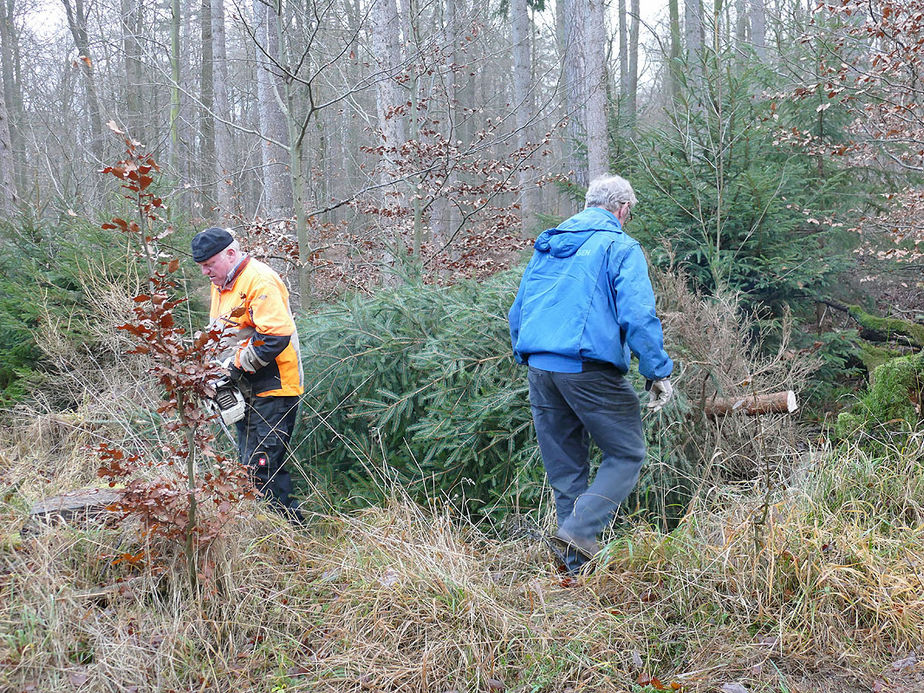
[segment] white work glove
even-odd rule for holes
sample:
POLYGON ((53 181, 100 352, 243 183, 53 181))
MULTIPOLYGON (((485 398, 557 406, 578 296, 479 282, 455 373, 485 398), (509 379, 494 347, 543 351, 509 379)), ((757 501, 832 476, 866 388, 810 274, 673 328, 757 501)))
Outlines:
POLYGON ((651 387, 649 394, 649 401, 646 406, 654 412, 658 411, 673 397, 673 389, 670 380, 666 378, 665 379, 653 381, 651 387))
POLYGON ((259 369, 264 367, 269 364, 257 356, 255 348, 252 344, 248 344, 245 348, 240 351, 239 356, 241 369, 249 373, 254 373, 259 369))

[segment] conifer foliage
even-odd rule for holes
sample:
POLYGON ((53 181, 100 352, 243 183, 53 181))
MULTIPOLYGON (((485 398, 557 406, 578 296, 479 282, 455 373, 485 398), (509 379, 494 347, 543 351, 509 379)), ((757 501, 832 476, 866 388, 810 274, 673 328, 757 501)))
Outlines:
MULTIPOLYGON (((511 350, 507 312, 514 299, 520 273, 513 271, 446 287, 412 284, 335 304, 299 324, 308 388, 302 402, 302 425, 295 437, 297 455, 305 468, 315 470, 335 498, 349 498, 352 503, 380 500, 397 486, 423 504, 446 499, 475 518, 493 518, 549 508, 542 463, 532 426, 526 368, 515 363, 511 350)), ((785 450, 792 444, 794 423, 781 417, 729 417, 718 425, 703 414, 704 402, 716 396, 742 396, 800 388, 818 363, 811 352, 789 353, 790 320, 783 328, 778 353, 765 356, 760 333, 732 294, 720 301, 689 291, 685 275, 656 272, 655 277, 668 352, 674 357, 676 398, 657 414, 645 409, 644 379, 634 369, 627 375, 641 397, 648 454, 637 486, 620 510, 668 529, 681 519, 702 487, 721 478, 753 478, 767 449, 785 450)), ((592 467, 600 452, 592 452, 592 467)))
MULTIPOLYGON (((412 284, 379 293, 373 298, 358 297, 332 306, 300 326, 308 389, 302 403, 303 422, 296 453, 308 467, 318 471, 335 496, 368 502, 388 494, 397 485, 422 504, 445 499, 474 518, 497 518, 548 507, 543 466, 532 426, 525 366, 517 365, 512 357, 507 312, 515 296, 520 273, 515 271, 445 287, 412 284)), ((669 524, 681 516, 699 478, 676 440, 680 429, 675 425, 686 407, 680 396, 662 415, 645 417, 650 459, 634 495, 624 504, 627 512, 639 511, 653 520, 669 524)), ((640 392, 644 381, 634 372, 630 377, 640 392)))
POLYGON ((709 293, 740 292, 744 306, 771 308, 778 315, 784 306, 805 302, 805 296, 826 295, 849 263, 843 192, 852 184, 852 172, 826 165, 799 149, 792 151, 780 141, 782 122, 802 122, 805 108, 781 111, 769 98, 753 96, 763 80, 758 67, 725 72, 721 67, 733 57, 719 53, 705 60, 705 68, 716 75, 708 92, 700 94, 695 84, 683 84, 682 97, 666 123, 646 134, 640 150, 638 237, 663 268, 675 261, 685 268, 695 286, 709 293))
POLYGON ((369 500, 381 497, 396 481, 419 501, 442 497, 475 514, 503 514, 511 509, 535 506, 542 493, 542 468, 532 434, 525 377, 511 356, 506 314, 515 291, 515 276, 505 272, 483 283, 465 282, 449 287, 414 284, 380 292, 373 298, 356 297, 327 308, 298 329, 304 335, 303 356, 309 386, 302 404, 304 423, 298 453, 343 491, 369 500))

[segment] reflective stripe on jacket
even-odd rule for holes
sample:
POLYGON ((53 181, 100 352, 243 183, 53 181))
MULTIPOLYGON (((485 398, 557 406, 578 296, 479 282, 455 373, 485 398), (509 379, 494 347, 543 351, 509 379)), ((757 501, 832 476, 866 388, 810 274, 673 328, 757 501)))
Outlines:
POLYGON ((647 262, 638 242, 624 233, 616 216, 603 208, 590 207, 575 215, 556 228, 545 231, 536 240, 534 253, 526 269, 508 316, 514 355, 519 364, 530 360, 540 369, 564 372, 580 372, 582 361, 599 361, 611 363, 624 373, 628 371, 632 352, 639 357, 639 372, 648 379, 662 379, 671 375, 673 364, 664 349, 662 327, 655 313, 655 299, 648 274, 647 262))
POLYGON ((254 394, 260 396, 292 396, 303 394, 303 379, 297 331, 289 305, 289 292, 276 271, 260 261, 246 257, 234 271, 234 277, 221 289, 212 284, 210 315, 213 324, 219 323, 228 335, 239 337, 239 344, 234 363, 240 368, 240 350, 252 343, 259 359, 268 364, 252 374, 245 374, 254 394))

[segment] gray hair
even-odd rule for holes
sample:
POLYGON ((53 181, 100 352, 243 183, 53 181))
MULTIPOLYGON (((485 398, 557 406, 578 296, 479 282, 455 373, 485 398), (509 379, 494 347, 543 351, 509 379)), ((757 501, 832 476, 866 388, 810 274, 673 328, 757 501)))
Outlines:
POLYGON ((621 206, 627 203, 632 207, 637 203, 637 199, 630 183, 625 179, 617 175, 596 177, 589 185, 585 198, 585 208, 596 207, 601 207, 615 213, 621 206))

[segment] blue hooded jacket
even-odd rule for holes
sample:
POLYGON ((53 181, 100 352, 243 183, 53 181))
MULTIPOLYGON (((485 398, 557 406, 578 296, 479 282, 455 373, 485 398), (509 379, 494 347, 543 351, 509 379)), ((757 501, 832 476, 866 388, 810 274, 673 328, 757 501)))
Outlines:
POLYGON ((590 207, 539 235, 534 245, 535 251, 526 269, 508 317, 515 360, 546 370, 573 373, 582 371, 582 360, 610 362, 624 373, 628 371, 632 352, 638 356, 640 373, 647 379, 659 380, 670 376, 674 365, 664 349, 662 326, 655 313, 655 299, 648 273, 647 262, 638 242, 624 233, 616 216, 603 208, 590 207))

